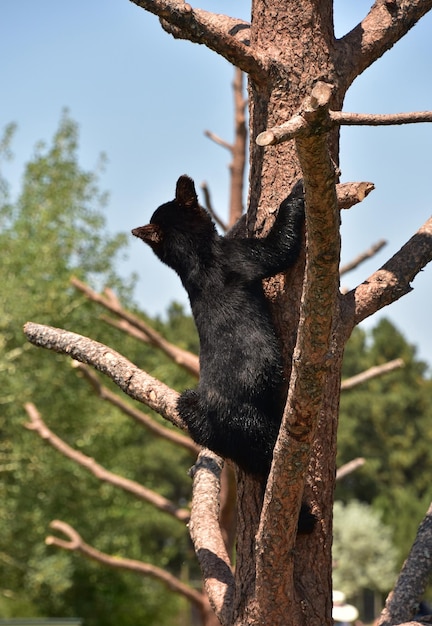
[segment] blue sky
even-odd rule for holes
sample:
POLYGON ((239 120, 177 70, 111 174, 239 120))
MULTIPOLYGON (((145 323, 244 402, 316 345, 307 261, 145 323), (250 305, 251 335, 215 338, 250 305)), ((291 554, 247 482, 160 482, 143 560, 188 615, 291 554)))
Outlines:
MULTIPOLYGON (((110 231, 127 230, 147 222, 156 206, 172 197, 176 178, 183 173, 189 173, 199 185, 204 179, 210 186, 215 204, 222 216, 228 201, 228 153, 205 138, 203 131, 208 128, 230 142, 232 135, 232 68, 227 62, 202 46, 175 40, 161 29, 157 19, 126 0, 76 0, 72 3, 55 0, 18 0, 0 3, 0 82, 2 86, 0 129, 13 120, 19 126, 13 146, 15 158, 4 170, 14 192, 18 189, 25 162, 31 158, 36 142, 42 139, 49 142, 58 125, 63 107, 80 126, 80 156, 83 167, 94 168, 102 151, 109 156, 100 186, 110 192, 107 218, 110 231)), ((362 281, 399 249, 432 213, 430 196, 432 124, 387 128, 343 128, 341 150, 342 180, 370 180, 377 188, 365 202, 342 214, 343 264, 380 239, 388 239, 388 245, 381 253, 344 278, 343 284, 352 287, 362 281)), ((431 54, 432 13, 428 15, 403 39, 352 85, 343 109, 360 112, 394 112, 432 109, 431 54)), ((137 270, 139 277, 136 299, 149 314, 163 314, 172 299, 188 304, 177 276, 153 257, 151 251, 131 237, 129 257, 119 269, 126 274, 137 270)), ((382 314, 390 318, 418 348, 421 357, 432 364, 431 299, 432 265, 413 282, 414 291, 366 322, 365 328, 373 326, 382 314)), ((351 29, 369 9, 371 3, 360 0, 336 0, 335 19, 338 36, 351 29)), ((248 19, 249 1, 203 0, 199 7, 248 19)))

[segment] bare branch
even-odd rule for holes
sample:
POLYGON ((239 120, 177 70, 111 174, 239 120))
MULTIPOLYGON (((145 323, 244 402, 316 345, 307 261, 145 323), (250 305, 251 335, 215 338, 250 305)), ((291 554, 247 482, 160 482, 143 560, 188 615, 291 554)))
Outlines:
POLYGON ((191 5, 181 0, 131 0, 135 4, 160 17, 163 28, 175 37, 206 45, 210 49, 221 55, 231 63, 249 74, 255 81, 260 82, 265 80, 265 68, 263 62, 259 57, 249 46, 249 35, 250 23, 224 15, 216 14, 200 9, 193 9, 191 5))
POLYGON ((341 125, 367 125, 371 126, 394 125, 401 125, 406 124, 432 122, 432 111, 413 112, 388 114, 372 114, 352 113, 337 111, 330 111, 329 115, 332 122, 341 125))
POLYGON ((334 62, 343 77, 345 91, 356 77, 387 51, 409 31, 432 7, 432 0, 411 0, 407 2, 403 0, 376 0, 366 17, 356 27, 337 42, 337 54, 334 62))
POLYGON ((201 186, 204 195, 206 208, 215 221, 220 227, 225 234, 228 229, 227 225, 218 215, 215 211, 212 204, 211 199, 210 192, 207 183, 203 182, 201 186))
POLYGON ((385 306, 395 301, 412 290, 411 282, 415 277, 432 259, 432 218, 429 218, 425 223, 409 241, 386 263, 381 268, 355 289, 344 295, 342 301, 346 324, 348 333, 352 327, 385 306))
MULTIPOLYGON (((347 113, 340 111, 329 111, 328 124, 327 130, 334 126, 341 125, 370 125, 374 126, 387 125, 398 125, 414 123, 432 122, 432 111, 415 112, 391 114, 373 114, 347 113)), ((256 139, 257 144, 264 147, 281 143, 292 139, 310 136, 315 132, 314 128, 308 123, 302 111, 291 118, 291 119, 278 126, 273 127, 259 134, 256 139)))
POLYGON ((48 326, 27 322, 24 327, 24 332, 28 340, 35 345, 67 355, 78 361, 92 366, 109 377, 116 384, 130 397, 149 406, 169 421, 185 431, 186 427, 177 413, 176 405, 178 397, 178 393, 140 369, 120 354, 105 345, 78 334, 48 326))
POLYGON ((180 594, 186 598, 201 610, 203 607, 203 598, 202 594, 196 591, 165 570, 151 564, 139 561, 116 556, 112 556, 98 550, 84 542, 79 534, 68 524, 59 520, 53 520, 50 525, 52 529, 60 532, 67 536, 67 540, 61 539, 55 536, 48 536, 44 542, 48 545, 53 545, 69 551, 78 552, 89 558, 102 564, 114 568, 132 571, 139 574, 157 579, 167 586, 167 588, 180 594))
MULTIPOLYGON (((197 356, 170 343, 142 319, 124 309, 112 293, 106 290, 106 296, 99 294, 93 290, 87 285, 75 277, 72 277, 71 281, 72 285, 85 294, 88 299, 101 305, 121 318, 139 330, 145 336, 147 342, 161 350, 175 362, 196 376, 199 374, 199 361, 197 356)), ((135 333, 135 336, 139 337, 139 333, 135 333)))
POLYGON ((132 480, 122 477, 107 470, 93 459, 72 448, 65 442, 51 431, 44 422, 34 404, 30 403, 25 403, 25 409, 31 421, 26 426, 28 429, 34 431, 43 439, 62 454, 76 463, 89 471, 98 479, 119 488, 152 505, 159 510, 169 514, 181 522, 187 522, 189 518, 189 511, 186 509, 178 508, 174 504, 164 497, 132 480))
POLYGON ((195 465, 191 516, 189 526, 191 536, 202 571, 204 580, 204 585, 214 611, 222 624, 231 624, 230 617, 233 609, 234 579, 229 558, 222 535, 219 522, 220 492, 220 477, 223 464, 223 460, 214 453, 208 450, 202 450, 195 465))
POLYGON ((387 599, 385 606, 377 626, 390 626, 411 620, 416 612, 419 603, 422 598, 432 571, 432 503, 419 527, 416 538, 399 576, 394 588, 387 599))
POLYGON ((387 244, 386 240, 382 239, 375 243, 370 248, 359 255, 354 259, 340 268, 340 275, 347 273, 358 267, 360 264, 369 259, 375 255, 387 244))
POLYGON ((359 457, 347 463, 338 468, 336 474, 336 479, 337 481, 342 479, 346 476, 357 470, 359 467, 363 466, 366 462, 364 458, 359 457))
POLYGON ((403 359, 399 358, 378 366, 374 366, 354 376, 342 381, 341 386, 341 390, 348 390, 363 383, 397 369, 404 367, 404 363, 403 359))
POLYGON ((232 144, 231 144, 224 140, 214 133, 210 131, 206 130, 207 131, 204 131, 205 136, 221 147, 223 147, 232 153, 233 148, 232 144))
POLYGON ((246 160, 246 149, 248 133, 246 125, 246 102, 243 91, 243 73, 240 69, 236 68, 233 84, 234 100, 234 142, 232 148, 232 161, 230 165, 230 204, 229 227, 232 227, 241 218, 244 209, 243 201, 244 176, 246 160))
POLYGON ((337 197, 339 209, 347 209, 364 200, 375 187, 372 182, 349 182, 347 183, 341 183, 336 185, 337 197))
POLYGON ((257 145, 264 147, 272 145, 276 145, 285 141, 293 139, 302 136, 306 136, 311 133, 307 120, 300 114, 296 114, 289 120, 280 125, 264 131, 257 136, 256 141, 257 145))
POLYGON ((164 427, 140 410, 132 406, 101 383, 94 371, 85 364, 74 361, 73 364, 83 375, 90 384, 101 399, 106 400, 126 414, 155 435, 173 443, 186 449, 195 456, 199 453, 200 448, 190 437, 183 435, 175 430, 164 427))

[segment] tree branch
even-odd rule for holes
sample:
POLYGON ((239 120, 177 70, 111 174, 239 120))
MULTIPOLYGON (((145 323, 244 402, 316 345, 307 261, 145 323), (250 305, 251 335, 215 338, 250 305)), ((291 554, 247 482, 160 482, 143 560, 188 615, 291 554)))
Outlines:
POLYGON ((365 459, 361 457, 358 457, 343 465, 337 469, 336 476, 336 481, 343 479, 346 476, 357 470, 357 469, 365 464, 365 459))
POLYGON ((418 608, 418 604, 422 598, 432 571, 432 505, 431 503, 424 519, 420 525, 414 543, 393 590, 387 599, 385 607, 378 622, 378 626, 390 626, 411 620, 418 608))
POLYGON ((191 438, 171 429, 165 427, 160 424, 140 410, 132 406, 107 387, 102 384, 97 376, 90 367, 82 363, 75 361, 72 363, 90 384, 100 398, 109 402, 118 408, 125 414, 132 418, 138 423, 143 426, 153 434, 187 450, 196 457, 201 449, 191 438))
POLYGON ((143 336, 135 333, 135 336, 161 350, 176 363, 184 368, 195 376, 199 375, 199 360, 197 356, 170 343, 141 318, 138 317, 123 308, 117 299, 107 289, 105 296, 97 293, 84 283, 75 277, 71 277, 71 281, 72 285, 84 294, 88 299, 101 305, 127 322, 137 329, 143 336))
POLYGON ((397 369, 404 367, 404 363, 403 359, 399 358, 378 366, 374 366, 352 377, 346 379, 341 382, 341 391, 349 390, 358 385, 397 369))
POLYGON ((176 405, 178 397, 178 393, 140 369, 120 354, 105 345, 78 334, 48 326, 27 322, 24 327, 24 332, 28 340, 34 345, 67 355, 78 361, 92 366, 97 370, 106 375, 128 395, 132 398, 147 405, 179 428, 186 430, 186 427, 177 413, 176 405))
POLYGON ((397 125, 432 122, 432 111, 413 112, 388 114, 373 114, 351 113, 339 111, 329 111, 331 121, 340 125, 365 125, 374 126, 397 125))
POLYGON ((345 92, 355 78, 388 50, 408 32, 432 7, 432 0, 412 0, 408 2, 404 0, 376 0, 366 17, 356 27, 337 42, 335 64, 342 73, 345 92))
POLYGON ((231 564, 221 532, 219 521, 220 491, 220 478, 223 465, 223 460, 214 453, 206 449, 201 451, 194 469, 194 475, 192 505, 189 527, 190 533, 202 571, 204 580, 204 585, 214 611, 223 625, 230 624, 233 607, 233 600, 235 588, 231 564))
POLYGON ((209 188, 206 182, 203 182, 201 186, 204 196, 206 209, 213 218, 214 220, 225 234, 228 230, 228 225, 220 218, 214 209, 212 203, 209 188))
POLYGON ((313 136, 297 140, 297 149, 304 178, 306 209, 307 257, 296 348, 293 355, 293 364, 286 408, 273 456, 273 463, 266 490, 257 541, 257 603, 270 615, 272 623, 283 623, 284 617, 278 612, 278 599, 285 593, 293 593, 293 564, 297 522, 303 493, 305 477, 323 400, 327 372, 331 358, 331 335, 339 285, 339 215, 336 195, 334 166, 329 154, 326 134, 328 110, 331 88, 322 82, 314 87, 311 97, 305 104, 303 113, 316 132, 313 136), (283 546, 274 547, 283 539, 283 546), (274 583, 280 580, 280 587, 274 583))
POLYGON ((265 80, 266 72, 263 62, 249 46, 249 39, 250 23, 224 15, 212 13, 201 9, 193 9, 191 5, 181 0, 131 0, 134 4, 158 16, 164 29, 176 38, 186 39, 192 42, 206 45, 210 49, 221 55, 231 63, 249 74, 255 81, 260 82, 265 80))
MULTIPOLYGON (((329 111, 327 123, 329 129, 335 126, 346 125, 369 125, 373 126, 398 125, 414 123, 432 122, 432 111, 415 112, 391 114, 372 114, 348 113, 341 111, 329 111)), ((282 124, 271 128, 259 134, 256 139, 256 143, 260 146, 264 147, 277 144, 297 138, 305 137, 309 136, 315 132, 314 127, 309 124, 303 112, 300 112, 282 124)))
POLYGON ((356 268, 362 263, 376 254, 387 244, 385 239, 380 240, 350 262, 346 264, 340 268, 340 276, 351 271, 356 268))
POLYGON ((122 477, 107 470, 93 459, 72 448, 50 430, 44 422, 34 404, 30 403, 25 403, 25 409, 31 421, 25 426, 30 430, 35 431, 40 437, 46 441, 54 448, 62 454, 76 463, 89 471, 98 479, 121 489, 126 492, 130 493, 136 497, 151 504, 157 509, 169 514, 181 522, 187 522, 189 518, 189 510, 178 508, 170 501, 164 497, 132 480, 122 477))
POLYGON ((343 313, 348 326, 347 332, 351 332, 352 328, 366 318, 387 305, 395 301, 412 290, 410 283, 415 277, 432 259, 432 218, 429 218, 417 232, 391 259, 359 286, 342 297, 343 313))
POLYGON ((53 520, 50 525, 52 529, 64 533, 68 539, 66 541, 55 536, 48 536, 44 542, 48 545, 53 545, 72 552, 78 552, 91 559, 109 567, 131 571, 145 576, 149 576, 158 580, 165 584, 167 588, 182 595, 201 610, 204 602, 202 594, 196 591, 165 570, 151 564, 142 562, 135 560, 109 555, 96 549, 84 542, 79 534, 68 524, 59 520, 53 520))
POLYGON ((339 209, 348 209, 364 200, 375 187, 373 183, 369 182, 350 182, 346 183, 340 183, 336 185, 337 198, 339 209))

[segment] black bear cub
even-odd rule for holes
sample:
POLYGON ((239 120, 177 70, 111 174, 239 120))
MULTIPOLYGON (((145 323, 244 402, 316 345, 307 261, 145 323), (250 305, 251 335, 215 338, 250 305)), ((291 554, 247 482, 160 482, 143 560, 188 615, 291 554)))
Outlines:
POLYGON ((264 477, 268 475, 284 407, 284 381, 280 345, 273 326, 267 301, 263 291, 262 280, 285 270, 296 261, 301 247, 304 216, 303 186, 299 182, 281 204, 274 224, 265 238, 219 236, 210 215, 199 205, 193 181, 185 175, 177 180, 175 199, 159 207, 154 213, 148 225, 134 229, 132 233, 150 246, 159 259, 177 272, 188 294, 200 341, 200 380, 196 390, 186 390, 179 398, 178 411, 195 442, 235 462, 247 472, 264 477))

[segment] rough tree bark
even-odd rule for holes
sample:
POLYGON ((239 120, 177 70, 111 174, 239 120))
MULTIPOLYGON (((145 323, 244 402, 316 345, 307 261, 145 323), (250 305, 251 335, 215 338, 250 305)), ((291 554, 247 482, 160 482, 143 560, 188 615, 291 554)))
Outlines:
MULTIPOLYGON (((203 454, 195 472, 192 535, 212 606, 222 625, 316 626, 331 625, 331 556, 332 512, 341 367, 344 346, 356 323, 409 292, 412 279, 432 259, 432 220, 427 221, 405 246, 366 282, 344 296, 339 289, 339 207, 337 191, 338 133, 340 123, 391 123, 390 117, 378 119, 340 114, 346 92, 355 78, 403 36, 432 6, 432 0, 377 0, 359 25, 339 40, 334 37, 332 0, 252 0, 251 23, 210 13, 178 0, 132 0, 135 4, 160 17, 162 26, 174 36, 204 44, 249 74, 250 139, 250 173, 248 232, 258 236, 268 228, 273 213, 296 179, 304 178, 306 205, 306 243, 304 255, 290 273, 267 282, 267 291, 282 340, 289 388, 285 413, 265 494, 258 483, 238 471, 238 513, 236 568, 231 565, 218 528, 218 498, 220 465, 212 455, 203 454), (296 523, 302 497, 311 501, 319 522, 309 537, 296 536, 296 523)), ((174 394, 108 349, 83 344, 81 338, 28 323, 26 333, 32 343, 68 353, 112 377, 125 392, 153 407, 182 428, 175 411, 174 394)), ((403 592, 396 588, 383 623, 397 624, 411 616, 397 610, 398 601, 413 606, 422 584, 408 588, 402 581, 403 592)), ((428 121, 430 114, 407 115, 405 121, 428 121)), ((431 558, 425 560, 422 576, 431 570, 431 558)))

